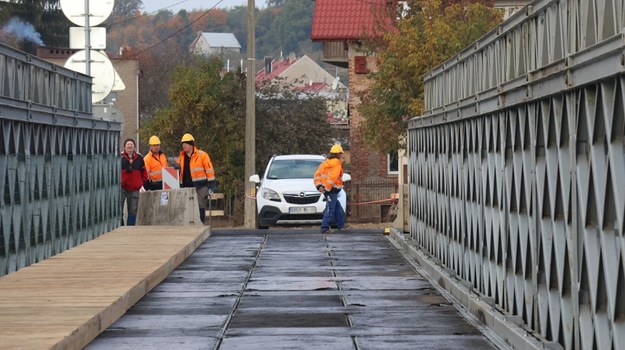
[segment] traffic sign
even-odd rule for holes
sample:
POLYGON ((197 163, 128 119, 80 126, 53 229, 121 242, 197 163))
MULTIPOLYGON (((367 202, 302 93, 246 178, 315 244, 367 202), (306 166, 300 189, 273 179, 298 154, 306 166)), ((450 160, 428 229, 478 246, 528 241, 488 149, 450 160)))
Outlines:
MULTIPOLYGON (((95 26, 105 21, 111 13, 114 7, 114 0, 89 0, 88 4, 89 8, 89 26, 95 26)), ((85 16, 88 15, 85 13, 86 5, 85 0, 61 0, 60 3, 62 11, 71 22, 79 26, 85 26, 86 24, 85 16)))
POLYGON ((163 189, 165 190, 174 189, 179 189, 180 187, 179 177, 178 170, 173 167, 164 167, 162 170, 163 189))

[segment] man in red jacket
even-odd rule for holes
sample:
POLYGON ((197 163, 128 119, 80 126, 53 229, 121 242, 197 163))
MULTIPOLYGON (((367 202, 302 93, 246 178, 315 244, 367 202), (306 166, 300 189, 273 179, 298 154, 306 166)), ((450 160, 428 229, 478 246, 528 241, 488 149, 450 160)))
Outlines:
MULTIPOLYGON (((121 199, 122 213, 125 202, 127 206, 127 225, 131 226, 135 225, 138 202, 140 189, 147 180, 148 176, 144 163, 143 156, 135 151, 135 141, 132 139, 127 139, 124 143, 124 150, 121 155, 121 199)), ((124 224, 122 218, 122 225, 124 224)))

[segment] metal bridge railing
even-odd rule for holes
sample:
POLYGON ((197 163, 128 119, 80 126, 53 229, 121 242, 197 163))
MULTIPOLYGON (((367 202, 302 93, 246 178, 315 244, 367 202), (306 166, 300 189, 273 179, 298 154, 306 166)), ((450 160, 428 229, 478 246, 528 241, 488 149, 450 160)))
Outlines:
POLYGON ((545 97, 554 91, 567 89, 594 81, 598 78, 614 75, 617 67, 622 66, 623 58, 621 50, 625 25, 625 0, 537 0, 532 3, 464 50, 427 74, 424 79, 425 103, 426 115, 436 115, 451 109, 454 113, 445 114, 449 118, 486 113, 532 99, 545 97), (597 65, 596 55, 605 55, 601 65, 597 65))
POLYGON ((537 1, 476 43, 428 75, 426 94, 428 110, 423 116, 411 120, 408 133, 409 143, 410 231, 416 245, 469 287, 470 292, 493 301, 493 306, 508 318, 519 320, 529 337, 570 349, 625 349, 625 185, 625 79, 624 0, 578 0, 574 1, 537 1))
POLYGON ((91 78, 44 61, 0 44, 0 276, 56 254, 111 230, 119 226, 121 214, 119 188, 119 144, 120 124, 94 118, 91 112, 91 78))

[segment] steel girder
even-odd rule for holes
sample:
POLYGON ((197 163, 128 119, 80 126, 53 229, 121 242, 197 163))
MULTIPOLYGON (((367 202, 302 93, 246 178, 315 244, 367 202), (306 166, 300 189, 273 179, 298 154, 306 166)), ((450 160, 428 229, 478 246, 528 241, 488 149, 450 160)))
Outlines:
POLYGON ((496 306, 508 315, 521 317, 526 328, 545 340, 558 342, 566 349, 625 349, 625 187, 622 183, 625 176, 625 76, 619 76, 552 97, 481 116, 430 127, 409 129, 410 231, 417 245, 468 283, 473 291, 494 299, 496 306))
POLYGON ((91 78, 51 64, 5 46, 0 44, 0 207, 0 276, 51 256, 96 237, 119 226, 121 215, 119 186, 120 182, 119 146, 120 124, 112 121, 96 120, 91 113, 91 78))
POLYGON ((623 0, 585 0, 581 1, 536 1, 492 32, 426 76, 426 97, 427 113, 409 122, 410 233, 419 247, 469 286, 471 291, 494 301, 494 306, 507 317, 518 318, 529 333, 546 342, 556 342, 566 349, 625 349, 625 187, 621 184, 625 176, 625 12, 623 0))
POLYGON ((622 46, 625 39, 625 0, 538 0, 520 11, 478 41, 424 76, 425 106, 426 111, 423 116, 433 118, 432 122, 449 121, 465 117, 487 113, 531 100, 547 97, 555 92, 564 91, 624 72, 622 46))

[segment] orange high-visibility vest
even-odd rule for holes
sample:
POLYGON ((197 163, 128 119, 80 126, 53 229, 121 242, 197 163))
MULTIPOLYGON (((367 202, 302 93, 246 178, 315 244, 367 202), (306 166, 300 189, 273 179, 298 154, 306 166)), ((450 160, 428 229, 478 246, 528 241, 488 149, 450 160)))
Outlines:
POLYGON ((148 173, 148 177, 151 181, 156 182, 162 182, 162 168, 168 166, 167 157, 161 152, 157 154, 153 154, 152 152, 148 152, 150 153, 144 157, 144 161, 146 169, 148 173))
MULTIPOLYGON (((194 184, 211 181, 215 181, 215 173, 209 155, 205 152, 194 147, 194 150, 190 158, 190 164, 191 177, 194 184)), ((184 170, 184 162, 185 152, 181 151, 177 161, 180 167, 180 183, 182 183, 184 170)))
POLYGON ((339 190, 343 188, 343 184, 342 177, 343 176, 342 161, 337 158, 330 158, 321 163, 318 168, 314 175, 314 183, 316 188, 319 184, 323 185, 326 191, 329 191, 333 188, 339 189, 339 190))

